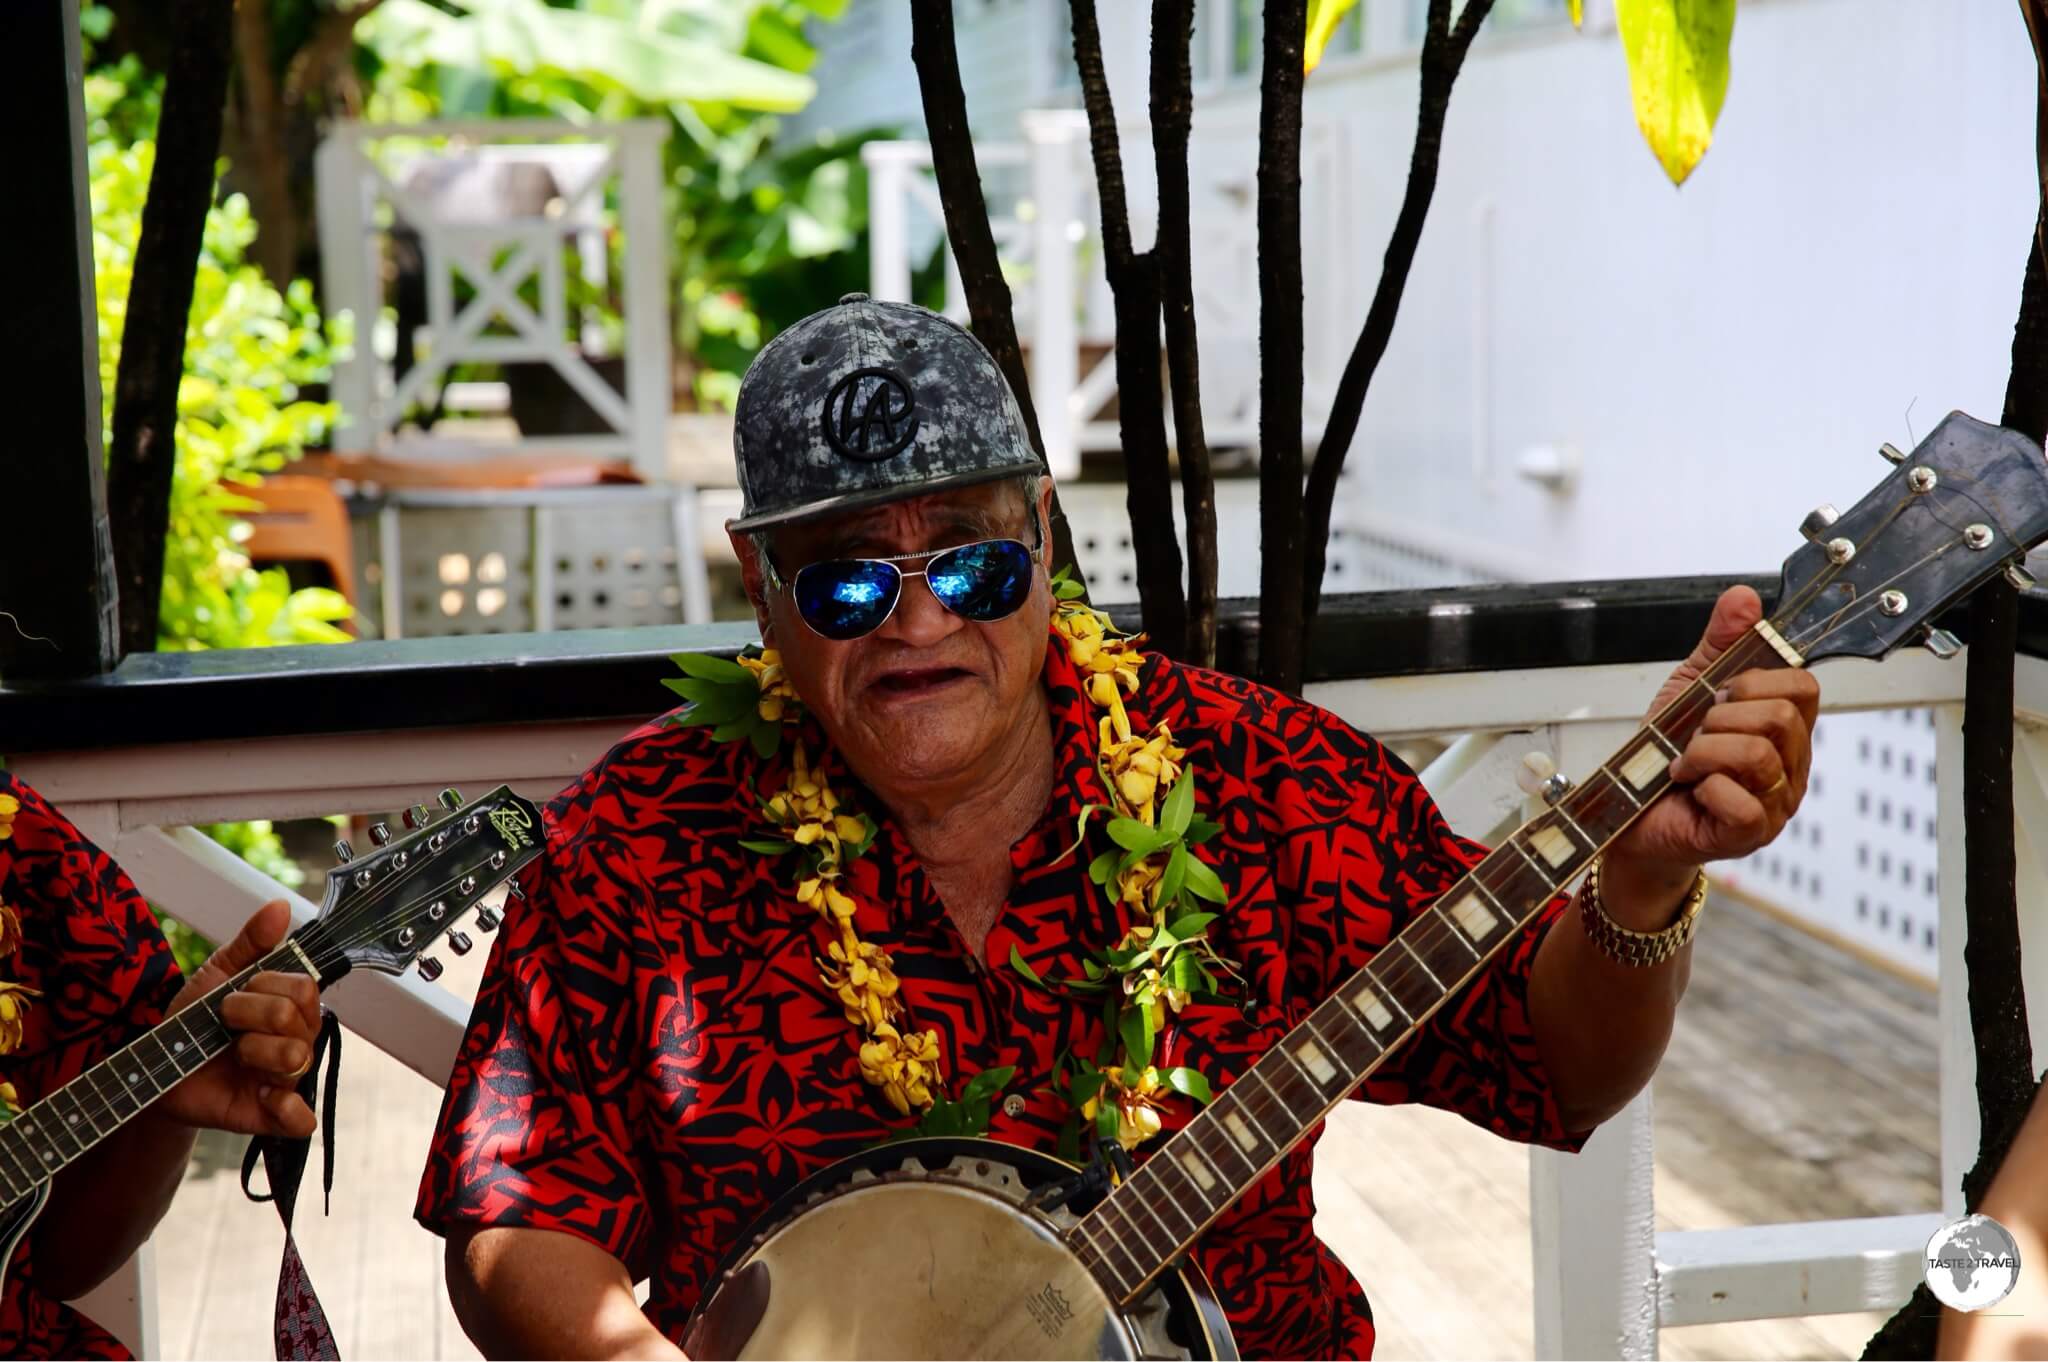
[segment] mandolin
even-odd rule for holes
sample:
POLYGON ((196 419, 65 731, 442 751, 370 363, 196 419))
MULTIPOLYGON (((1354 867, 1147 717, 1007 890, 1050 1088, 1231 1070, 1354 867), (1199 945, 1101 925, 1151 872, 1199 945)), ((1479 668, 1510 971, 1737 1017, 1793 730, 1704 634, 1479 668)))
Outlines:
MULTIPOLYGON (((542 851, 540 818, 534 805, 503 787, 467 806, 453 789, 441 792, 446 815, 434 822, 423 805, 407 811, 408 835, 390 841, 381 824, 371 830, 378 850, 355 858, 345 842, 336 847, 344 863, 328 871, 319 915, 260 960, 118 1051, 0 1124, 0 1276, 49 1198, 51 1180, 186 1077, 229 1048, 235 1038, 218 1013, 226 997, 262 970, 308 975, 324 988, 357 967, 398 975, 474 906, 477 925, 488 932, 499 919, 479 901, 542 851)), ((449 944, 460 953, 470 948, 468 937, 452 932, 449 944)), ((430 978, 439 973, 438 963, 427 959, 420 968, 430 978)))
POLYGON ((1103 1358, 1236 1356, 1228 1328, 1187 1248, 1489 961, 1671 785, 1669 770, 1729 678, 1753 668, 1802 667, 1837 656, 1877 659, 1914 640, 1949 658, 1961 644, 1931 624, 1938 614, 2002 571, 2026 584, 2021 557, 2048 534, 2048 463, 2038 442, 1953 412, 1909 456, 1884 448, 1897 467, 1845 515, 1825 505, 1805 518, 1805 543, 1785 561, 1775 609, 1581 782, 1553 774, 1540 791, 1546 807, 1412 919, 1392 941, 1143 1162, 1093 1203, 1066 1194, 1072 1169, 1045 1155, 981 1139, 911 1140, 882 1146, 820 1170, 781 1198, 733 1248, 686 1327, 682 1347, 691 1358, 1103 1358))

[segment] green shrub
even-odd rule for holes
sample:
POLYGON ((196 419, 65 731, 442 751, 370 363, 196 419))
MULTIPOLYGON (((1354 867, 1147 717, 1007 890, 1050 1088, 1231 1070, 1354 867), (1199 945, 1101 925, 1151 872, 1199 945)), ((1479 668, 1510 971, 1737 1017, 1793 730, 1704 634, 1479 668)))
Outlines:
MULTIPOLYGON (((257 570, 241 547, 249 531, 233 514, 257 505, 239 491, 300 456, 333 422, 333 406, 304 396, 328 381, 333 354, 305 280, 280 293, 244 255, 256 232, 245 201, 233 195, 209 211, 196 272, 175 431, 176 457, 166 539, 158 647, 181 650, 347 641, 337 624, 350 614, 343 596, 326 588, 292 590, 284 569, 257 570)), ((109 414, 134 260, 153 159, 159 81, 145 76, 132 56, 87 76, 88 149, 101 383, 109 414)), ((268 820, 206 826, 202 830, 258 868, 293 887, 303 880, 268 820)), ((196 968, 213 946, 185 924, 164 917, 164 930, 184 968, 196 968)), ((87 8, 86 37, 104 37, 105 10, 87 8)))

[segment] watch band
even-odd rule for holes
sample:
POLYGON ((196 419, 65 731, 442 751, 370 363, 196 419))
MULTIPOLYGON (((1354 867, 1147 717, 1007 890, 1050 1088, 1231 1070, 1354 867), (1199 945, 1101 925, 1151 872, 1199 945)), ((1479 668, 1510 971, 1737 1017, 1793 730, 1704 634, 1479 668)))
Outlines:
POLYGON ((1668 961, 1692 940, 1708 888, 1708 880, 1704 870, 1700 871, 1675 921, 1658 932, 1647 933, 1631 930, 1614 921, 1605 911, 1599 888, 1600 861, 1595 859, 1579 897, 1580 918, 1589 937, 1605 956, 1632 967, 1652 967, 1668 961))

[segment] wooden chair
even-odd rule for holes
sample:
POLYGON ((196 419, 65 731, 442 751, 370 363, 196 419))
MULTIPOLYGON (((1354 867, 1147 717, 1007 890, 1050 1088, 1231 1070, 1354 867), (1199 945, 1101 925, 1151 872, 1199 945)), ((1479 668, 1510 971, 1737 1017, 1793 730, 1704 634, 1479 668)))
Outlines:
POLYGON ((262 504, 262 509, 241 514, 252 530, 243 548, 258 567, 291 564, 312 564, 324 570, 332 587, 354 607, 357 603, 357 586, 348 509, 330 481, 317 477, 289 474, 268 475, 258 487, 236 487, 232 490, 262 504))

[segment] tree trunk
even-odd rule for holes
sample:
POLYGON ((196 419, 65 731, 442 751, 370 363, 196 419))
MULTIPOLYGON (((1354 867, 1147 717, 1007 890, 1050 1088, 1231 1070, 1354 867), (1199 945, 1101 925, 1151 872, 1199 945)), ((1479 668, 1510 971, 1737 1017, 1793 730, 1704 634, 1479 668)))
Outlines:
POLYGON ((1342 468, 1355 434, 1369 386, 1389 343, 1435 190, 1449 101, 1467 51, 1494 0, 1467 0, 1454 27, 1450 21, 1450 0, 1430 0, 1420 64, 1421 72, 1418 124, 1403 201, 1385 254, 1382 273, 1366 318, 1341 377, 1309 477, 1305 501, 1305 617, 1311 624, 1319 607, 1335 496, 1342 468))
MULTIPOLYGON (((1981 1149, 1962 1182, 1964 1205, 1975 1212, 2039 1090, 2034 1075, 2018 933, 2012 773, 2014 681, 2018 604, 2017 591, 2000 576, 1979 590, 1972 600, 1964 717, 1965 905, 1965 961, 1975 1054, 1981 1149)), ((2039 441, 2048 430, 2048 48, 2048 2, 2021 0, 2040 72, 2037 132, 2040 207, 2029 239, 2002 424, 2039 441)), ((1873 1359, 1926 1358, 1935 1353, 1941 1308, 1924 1282, 1870 1341, 1863 1356, 1873 1359)))
POLYGON ((1209 667, 1215 663, 1218 561, 1214 480, 1201 407, 1197 336, 1191 272, 1191 213, 1188 155, 1192 108, 1190 51, 1194 0, 1155 0, 1152 18, 1150 113, 1159 197, 1159 227, 1154 253, 1164 318, 1176 449, 1182 486, 1188 573, 1185 659, 1209 667))
POLYGON ((233 0, 174 0, 171 58, 166 69, 154 163, 135 256, 116 380, 108 470, 109 509, 120 594, 121 641, 124 652, 153 650, 157 635, 169 498, 174 473, 177 398, 196 269, 213 188, 230 62, 233 0))
POLYGON ((284 141, 285 129, 267 4, 246 0, 235 6, 235 57, 238 87, 234 118, 228 128, 230 136, 229 161, 245 180, 252 213, 258 228, 251 252, 253 259, 280 291, 292 280, 297 249, 297 210, 292 198, 284 141))
POLYGON ((1120 437, 1126 473, 1127 503, 1145 629, 1158 649, 1176 658, 1186 658, 1188 634, 1180 555, 1172 515, 1172 483, 1164 416, 1164 380, 1160 359, 1161 299, 1157 260, 1153 253, 1134 253, 1115 114, 1104 68, 1094 0, 1071 0, 1073 44, 1087 118, 1100 207, 1105 274, 1114 298, 1116 320, 1115 359, 1118 388, 1120 437))
MULTIPOLYGON (((1033 447, 1043 460, 1044 446, 1015 327, 1010 290, 1003 277, 983 195, 960 76, 949 0, 911 0, 912 51, 950 246, 959 268, 974 333, 991 352, 1017 399, 1033 447)), ((1055 489, 1052 525, 1055 564, 1070 566, 1075 580, 1084 580, 1072 544, 1071 529, 1060 509, 1055 489)))
POLYGON ((1299 693, 1306 665, 1303 532, 1302 429, 1304 338, 1300 194, 1300 141, 1306 13, 1305 0, 1267 0, 1264 23, 1257 186, 1258 265, 1260 285, 1260 472, 1261 594, 1258 653, 1259 680, 1282 691, 1299 693))

